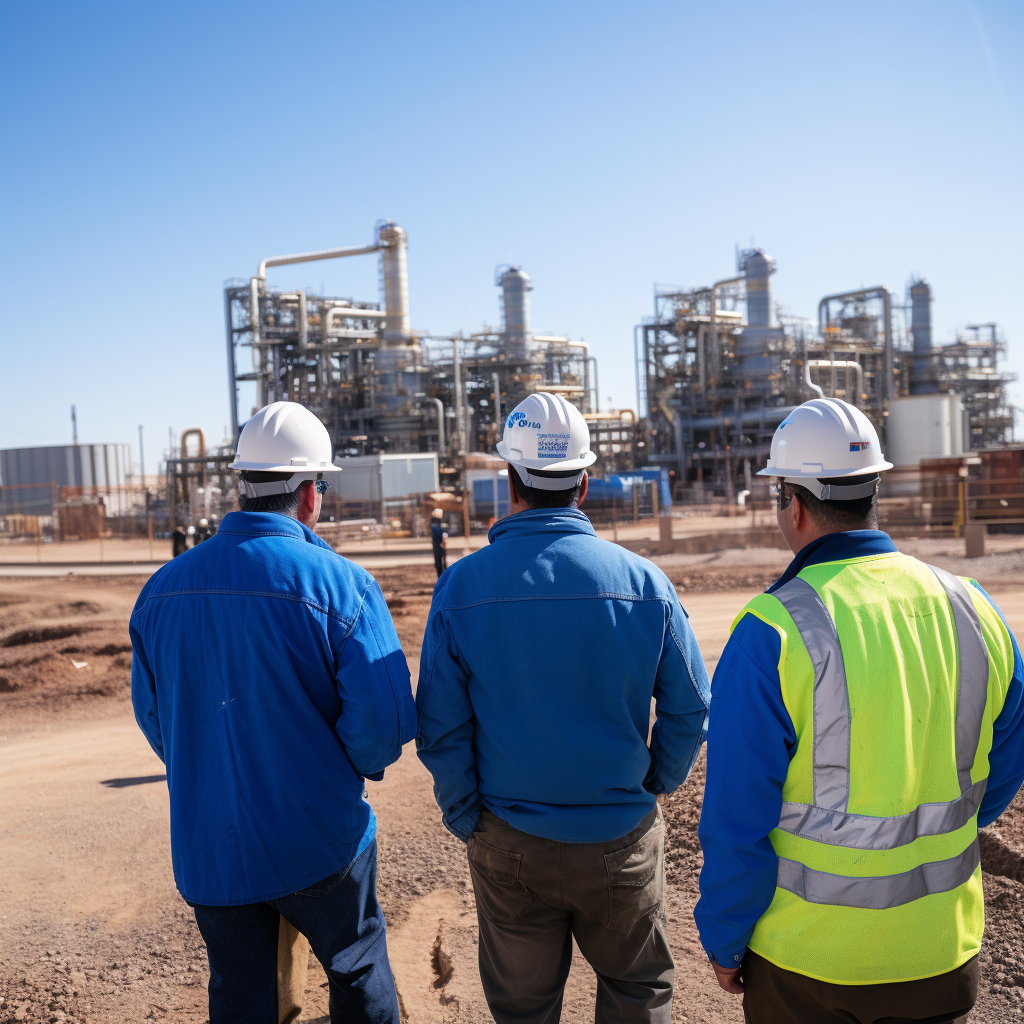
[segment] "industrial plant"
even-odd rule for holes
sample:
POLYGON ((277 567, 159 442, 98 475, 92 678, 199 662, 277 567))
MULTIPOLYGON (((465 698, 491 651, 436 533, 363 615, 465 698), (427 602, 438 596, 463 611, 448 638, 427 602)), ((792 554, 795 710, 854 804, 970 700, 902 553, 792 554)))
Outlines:
MULTIPOLYGON (((414 329, 409 300, 408 241, 404 228, 382 219, 370 244, 263 258, 249 279, 227 281, 224 292, 230 428, 223 443, 209 447, 201 429, 185 429, 164 456, 164 485, 154 490, 128 472, 119 451, 116 472, 66 469, 93 465, 78 448, 21 450, 3 454, 3 513, 70 520, 69 506, 102 501, 107 516, 146 518, 152 535, 154 513, 161 533, 217 519, 235 506, 237 495, 230 464, 240 428, 255 409, 279 399, 303 403, 323 420, 332 436, 336 462, 348 469, 330 496, 330 519, 358 522, 384 536, 391 529, 418 534, 424 502, 445 507, 460 530, 478 529, 507 511, 503 463, 493 454, 505 414, 532 391, 556 391, 578 406, 588 420, 596 453, 587 511, 654 515, 675 505, 731 507, 765 500, 768 492, 755 473, 766 464, 772 433, 793 408, 817 394, 842 398, 860 407, 876 425, 895 470, 886 476, 882 497, 958 507, 932 521, 963 522, 991 501, 934 483, 980 463, 976 453, 1013 449, 1014 416, 1006 391, 1013 377, 999 368, 1007 346, 995 322, 971 324, 945 345, 933 341, 930 286, 924 279, 910 279, 903 297, 883 285, 828 294, 819 301, 816 322, 787 314, 773 296, 774 259, 758 248, 738 252, 735 273, 701 287, 654 287, 654 311, 634 327, 632 343, 636 370, 636 409, 600 409, 597 362, 583 340, 534 332, 531 320, 531 277, 517 265, 496 268, 501 324, 468 334, 435 335, 414 329), (286 265, 373 255, 380 261, 380 293, 376 301, 273 288, 267 271, 286 265), (130 496, 145 490, 142 505, 130 496)), ((1024 518, 1024 494, 1015 498, 997 518, 1024 518)))
POLYGON ((900 472, 891 476, 893 487, 913 490, 919 459, 1007 445, 1013 440, 1013 413, 1005 389, 1014 378, 997 367, 1006 347, 995 323, 972 324, 949 345, 932 343, 931 288, 925 280, 911 280, 903 303, 885 286, 839 292, 821 298, 816 324, 780 313, 771 293, 775 262, 759 248, 740 252, 735 275, 708 286, 688 289, 655 288, 653 315, 644 317, 634 332, 638 408, 646 439, 646 460, 670 468, 678 490, 699 500, 708 490, 727 496, 753 488, 752 474, 766 464, 773 432, 795 406, 818 394, 841 398, 861 408, 878 427, 885 450, 900 472))

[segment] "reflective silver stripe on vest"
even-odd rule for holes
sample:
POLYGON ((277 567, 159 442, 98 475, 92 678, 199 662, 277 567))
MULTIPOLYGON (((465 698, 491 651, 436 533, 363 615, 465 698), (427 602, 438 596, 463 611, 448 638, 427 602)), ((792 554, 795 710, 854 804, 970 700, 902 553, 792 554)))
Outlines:
POLYGON ((813 742, 813 796, 815 808, 845 811, 849 798, 850 756, 850 709, 844 663, 835 625, 831 616, 814 588, 797 576, 774 593, 793 619, 810 657, 814 673, 813 702, 814 737, 813 742))
POLYGON ((929 895, 952 891, 969 880, 980 863, 980 842, 976 838, 962 854, 947 860, 925 863, 905 872, 888 876, 858 877, 838 875, 812 869, 792 860, 780 858, 777 885, 811 903, 867 909, 882 910, 900 906, 929 895))
POLYGON ((866 850, 885 850, 909 844, 920 837, 947 834, 967 824, 977 811, 984 795, 987 779, 972 784, 970 774, 978 748, 987 698, 989 658, 978 615, 963 583, 945 571, 929 565, 948 596, 957 636, 957 687, 955 733, 957 774, 962 795, 952 801, 922 804, 906 814, 889 818, 848 813, 850 722, 849 696, 841 650, 832 616, 811 586, 797 577, 774 593, 794 620, 808 651, 814 670, 814 695, 813 804, 783 803, 779 829, 817 842, 866 850))
POLYGON ((929 566, 944 589, 951 605, 957 634, 958 668, 956 715, 956 760, 961 792, 965 794, 971 787, 971 772, 980 740, 983 719, 986 706, 989 674, 989 656, 977 611, 963 583, 949 572, 934 566, 929 566))
POLYGON ((986 790, 987 778, 973 785, 966 794, 952 801, 923 804, 906 814, 894 817, 876 817, 826 809, 806 804, 784 803, 779 829, 823 843, 868 850, 886 850, 909 844, 920 837, 946 834, 955 831, 968 823, 977 812, 986 790))

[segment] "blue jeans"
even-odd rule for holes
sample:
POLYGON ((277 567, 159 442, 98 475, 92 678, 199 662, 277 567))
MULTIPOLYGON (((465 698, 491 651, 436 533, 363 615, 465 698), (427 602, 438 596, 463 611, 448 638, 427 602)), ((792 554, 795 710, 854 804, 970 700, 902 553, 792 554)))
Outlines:
POLYGON ((384 916, 376 897, 376 845, 376 840, 345 869, 295 894, 263 903, 232 906, 208 906, 192 904, 198 926, 207 947, 210 969, 209 1000, 210 1024, 278 1024, 277 963, 279 916, 283 916, 308 938, 311 949, 328 974, 331 1024, 399 1024, 399 1011, 395 985, 387 955, 384 916))

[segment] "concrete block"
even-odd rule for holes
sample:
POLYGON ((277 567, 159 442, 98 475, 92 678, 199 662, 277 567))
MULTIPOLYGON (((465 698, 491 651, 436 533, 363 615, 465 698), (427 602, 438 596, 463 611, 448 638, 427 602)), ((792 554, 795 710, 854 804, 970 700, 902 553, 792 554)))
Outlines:
POLYGON ((659 554, 670 554, 673 552, 672 519, 670 515, 658 515, 659 533, 659 537, 657 549, 659 554))
POLYGON ((986 527, 981 524, 967 523, 963 528, 966 552, 966 558, 977 558, 985 555, 985 545, 986 527))

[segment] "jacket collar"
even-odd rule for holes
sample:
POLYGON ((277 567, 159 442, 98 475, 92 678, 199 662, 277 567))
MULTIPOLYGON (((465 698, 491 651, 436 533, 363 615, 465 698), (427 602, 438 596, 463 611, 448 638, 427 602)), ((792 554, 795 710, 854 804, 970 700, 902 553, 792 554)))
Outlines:
POLYGON ((819 538, 807 545, 798 552, 784 573, 766 592, 772 593, 795 577, 804 568, 810 565, 882 554, 896 553, 897 549, 888 535, 880 530, 858 530, 831 534, 819 538))
POLYGON ((587 516, 577 509, 566 508, 550 509, 530 509, 530 510, 507 516, 495 523, 490 529, 488 535, 489 543, 493 543, 501 537, 510 536, 524 536, 532 534, 582 534, 596 537, 596 533, 587 516))
POLYGON ((305 541, 314 545, 332 550, 330 546, 297 520, 282 514, 270 512, 250 512, 236 511, 226 515, 218 532, 233 535, 260 537, 265 536, 283 536, 305 541))

